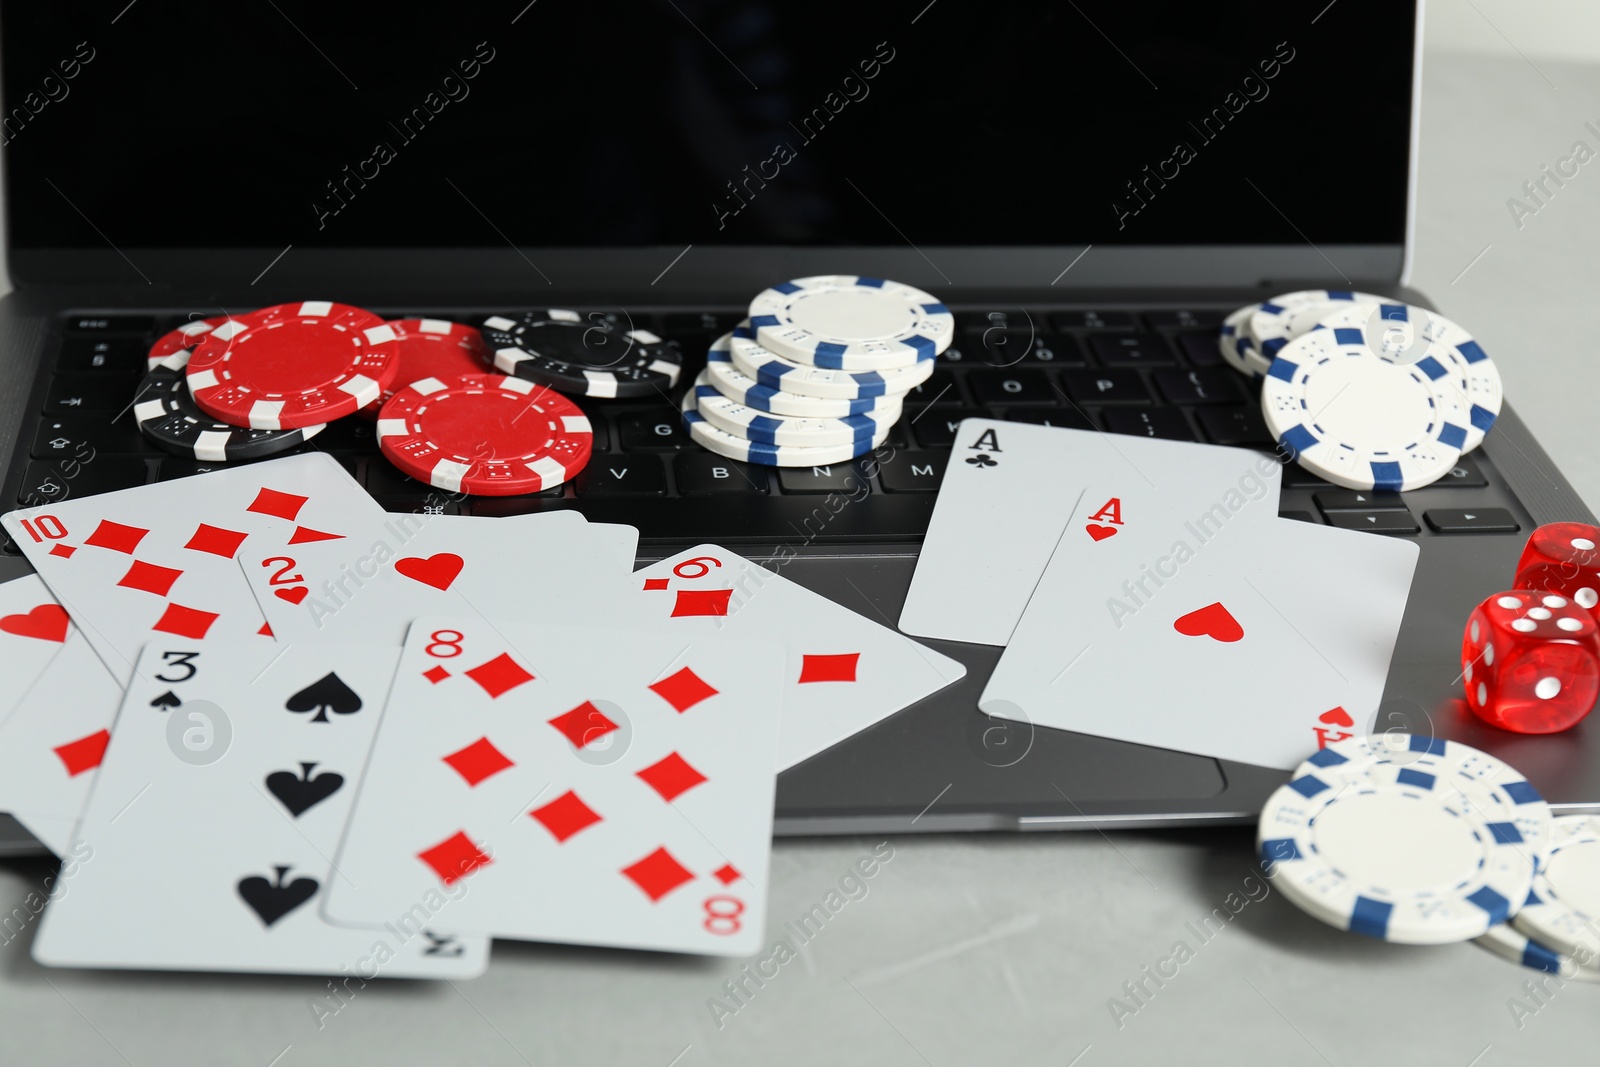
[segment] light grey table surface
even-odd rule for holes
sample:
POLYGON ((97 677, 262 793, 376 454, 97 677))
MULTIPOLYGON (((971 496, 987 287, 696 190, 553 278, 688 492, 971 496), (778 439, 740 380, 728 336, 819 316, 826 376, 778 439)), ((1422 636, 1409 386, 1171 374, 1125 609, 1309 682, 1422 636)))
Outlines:
MULTIPOLYGON (((319 1023, 313 1006, 326 984, 313 979, 46 971, 28 958, 29 931, 0 943, 0 1064, 265 1065, 360 1064, 707 1064, 1040 1065, 1269 1063, 1452 1066, 1589 1062, 1600 1035, 1600 986, 1552 985, 1536 1002, 1523 985, 1535 975, 1469 944, 1432 948, 1393 947, 1336 931, 1304 916, 1262 881, 1253 866, 1252 833, 1242 830, 949 836, 893 839, 894 857, 803 948, 718 1025, 709 1004, 740 971, 737 963, 499 942, 487 977, 462 984, 372 983, 319 1023), (1182 941, 1190 955, 1140 1007, 1122 991, 1182 941), (1208 913, 1239 914, 1196 934, 1208 913), (1139 1008, 1114 1019, 1111 997, 1139 1008)), ((1469 325, 1501 363, 1508 393, 1590 506, 1600 506, 1600 467, 1593 423, 1597 377, 1590 364, 1600 324, 1591 292, 1600 272, 1600 160, 1586 166, 1518 229, 1505 201, 1581 139, 1600 149, 1584 120, 1600 121, 1600 67, 1444 55, 1430 58, 1425 77, 1419 231, 1414 282, 1448 314, 1469 325)), ((771 932, 809 912, 880 839, 779 841, 771 870, 771 932)), ((1331 117, 1305 144, 1358 179, 1363 137, 1359 117, 1331 117)), ((42 885, 47 865, 0 864, 0 918, 42 885)))

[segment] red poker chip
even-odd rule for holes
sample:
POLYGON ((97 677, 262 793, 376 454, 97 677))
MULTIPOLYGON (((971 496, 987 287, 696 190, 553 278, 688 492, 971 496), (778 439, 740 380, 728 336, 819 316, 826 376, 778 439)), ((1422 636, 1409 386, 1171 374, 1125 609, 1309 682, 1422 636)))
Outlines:
POLYGON ((147 372, 154 370, 161 361, 180 351, 192 349, 209 333, 216 327, 228 321, 226 316, 191 321, 165 334, 152 345, 147 357, 147 372))
POLYGON ((382 406, 396 391, 412 382, 431 377, 446 381, 463 374, 480 374, 493 372, 493 358, 478 329, 461 323, 435 319, 403 319, 389 321, 399 340, 399 369, 393 381, 384 391, 379 399, 357 412, 364 418, 376 420, 382 406))
POLYGON ((187 384, 201 411, 231 425, 261 429, 294 429, 327 422, 352 413, 377 399, 392 382, 399 367, 399 342, 394 330, 378 316, 359 308, 321 300, 271 307, 229 319, 204 336, 194 350, 187 368, 187 384))
POLYGON ((589 419, 566 397, 524 379, 491 374, 468 374, 449 379, 425 378, 400 388, 383 407, 376 426, 380 452, 404 474, 438 488, 475 495, 504 496, 536 492, 562 484, 583 468, 591 454, 592 434, 589 419))

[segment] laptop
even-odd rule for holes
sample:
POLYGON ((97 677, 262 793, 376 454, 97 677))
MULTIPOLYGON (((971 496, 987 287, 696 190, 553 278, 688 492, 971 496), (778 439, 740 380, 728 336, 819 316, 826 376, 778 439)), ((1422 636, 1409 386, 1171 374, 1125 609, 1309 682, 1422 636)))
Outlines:
MULTIPOLYGON (((1280 3, 933 2, 837 3, 458 4, 422 16, 298 3, 115 5, 102 10, 0 2, 8 256, 13 292, 0 303, 0 448, 5 502, 31 504, 203 473, 207 465, 161 453, 142 440, 127 408, 150 340, 181 321, 293 300, 336 299, 394 317, 422 315, 478 324, 490 314, 565 307, 653 330, 679 347, 691 382, 707 347, 768 283, 815 274, 888 276, 930 290, 954 308, 959 334, 894 431, 895 460, 869 477, 850 463, 716 478, 722 460, 688 442, 672 402, 584 400, 596 428, 596 457, 558 493, 466 501, 470 514, 507 515, 567 508, 640 529, 645 560, 713 540, 760 560, 785 545, 797 555, 785 574, 873 619, 897 619, 958 423, 970 415, 1268 449, 1257 398, 1217 354, 1216 329, 1227 311, 1285 290, 1353 288, 1427 303, 1405 286, 1412 231, 1421 9, 1360 0, 1290 14, 1280 3), (58 460, 83 446, 97 458, 69 473, 58 460)), ((929 642, 969 666, 965 680, 780 775, 776 824, 783 835, 1249 823, 1283 772, 986 718, 975 706, 999 649, 929 642)), ((1418 541, 1422 556, 1377 726, 1451 736, 1511 759, 1564 811, 1600 802, 1600 740, 1587 724, 1556 738, 1515 737, 1477 723, 1457 700, 1460 629, 1473 603, 1508 584, 1522 542, 1538 523, 1592 517, 1510 408, 1482 446, 1437 484, 1375 504, 1286 467, 1283 515, 1418 541)), ((426 494, 378 456, 367 421, 343 420, 304 446, 336 455, 388 509, 420 509, 426 494)), ((27 572, 14 544, 3 545, 0 579, 27 572)), ((5 847, 36 847, 14 824, 5 847)))

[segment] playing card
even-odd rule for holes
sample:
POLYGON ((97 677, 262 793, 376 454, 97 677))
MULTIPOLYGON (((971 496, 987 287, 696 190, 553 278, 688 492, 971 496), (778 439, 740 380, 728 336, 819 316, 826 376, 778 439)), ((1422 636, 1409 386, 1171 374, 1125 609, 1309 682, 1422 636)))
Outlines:
POLYGON ((32 684, 20 693, 0 724, 0 811, 8 812, 58 857, 67 856, 80 815, 95 778, 123 695, 122 688, 93 650, 82 631, 73 631, 32 684))
POLYGON ((777 770, 787 769, 962 678, 967 671, 962 664, 897 633, 891 626, 871 620, 718 545, 702 544, 633 574, 633 605, 609 607, 626 624, 686 638, 714 634, 783 644, 787 653, 777 770))
POLYGON ((1230 526, 1207 537, 1189 514, 1149 507, 1150 495, 1096 486, 1087 490, 979 702, 988 715, 1289 770, 1322 744, 1339 737, 1328 729, 1368 722, 1377 711, 1419 552, 1414 542, 1287 520, 1230 526), (1139 541, 1120 533, 1095 542, 1085 529, 1111 498, 1119 501, 1126 530, 1145 524, 1139 541))
POLYGON ((12 512, 2 518, 6 529, 118 679, 126 681, 145 641, 260 635, 264 621, 234 558, 247 534, 277 524, 285 525, 296 544, 338 539, 363 518, 383 511, 331 456, 313 453, 12 512))
POLYGON ((348 539, 289 545, 283 528, 252 534, 241 551, 240 564, 262 609, 280 641, 336 636, 400 646, 413 619, 430 614, 469 615, 476 613, 495 619, 564 607, 583 596, 592 585, 630 572, 637 547, 638 530, 631 526, 587 523, 578 511, 556 512, 504 518, 395 514, 364 523, 348 539))
POLYGON ((60 650, 74 629, 67 614, 36 575, 26 575, 0 585, 0 662, 5 668, 5 685, 0 688, 0 719, 60 650))
POLYGON ((331 921, 370 925, 404 913, 417 902, 453 892, 448 919, 456 929, 509 938, 740 956, 762 949, 784 652, 776 646, 706 637, 592 630, 567 625, 427 617, 413 623, 355 809, 335 861, 339 873, 323 905, 331 921))
POLYGON ((394 648, 325 642, 285 645, 242 640, 195 641, 169 638, 147 644, 123 702, 112 742, 89 798, 73 849, 83 860, 68 891, 47 908, 32 953, 47 965, 401 977, 471 977, 486 967, 487 941, 455 935, 452 894, 409 900, 376 932, 331 927, 319 914, 318 900, 342 874, 329 863, 355 795, 354 784, 369 750, 398 655, 394 648))
POLYGON ((1219 505, 1235 523, 1263 522, 1276 517, 1281 471, 1273 458, 1248 450, 970 418, 960 426, 899 623, 901 630, 914 635, 992 645, 1006 645, 1087 483, 1118 479, 1157 490, 1178 513, 1219 505))

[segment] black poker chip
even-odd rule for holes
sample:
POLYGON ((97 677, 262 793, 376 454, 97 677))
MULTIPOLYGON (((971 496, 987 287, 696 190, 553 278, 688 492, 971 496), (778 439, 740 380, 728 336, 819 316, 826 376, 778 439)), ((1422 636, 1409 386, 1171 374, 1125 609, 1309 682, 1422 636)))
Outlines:
POLYGON ((514 316, 492 316, 485 321, 481 330, 499 371, 569 394, 601 398, 624 398, 662 395, 678 384, 682 355, 650 330, 624 329, 604 319, 586 320, 573 310, 551 309, 514 316))
POLYGON ((190 354, 186 349, 161 360, 139 383, 133 408, 134 416, 144 436, 159 447, 174 454, 206 462, 222 462, 259 459, 285 451, 311 438, 325 428, 325 423, 285 430, 257 430, 223 423, 205 414, 198 408, 189 391, 185 370, 190 354))

